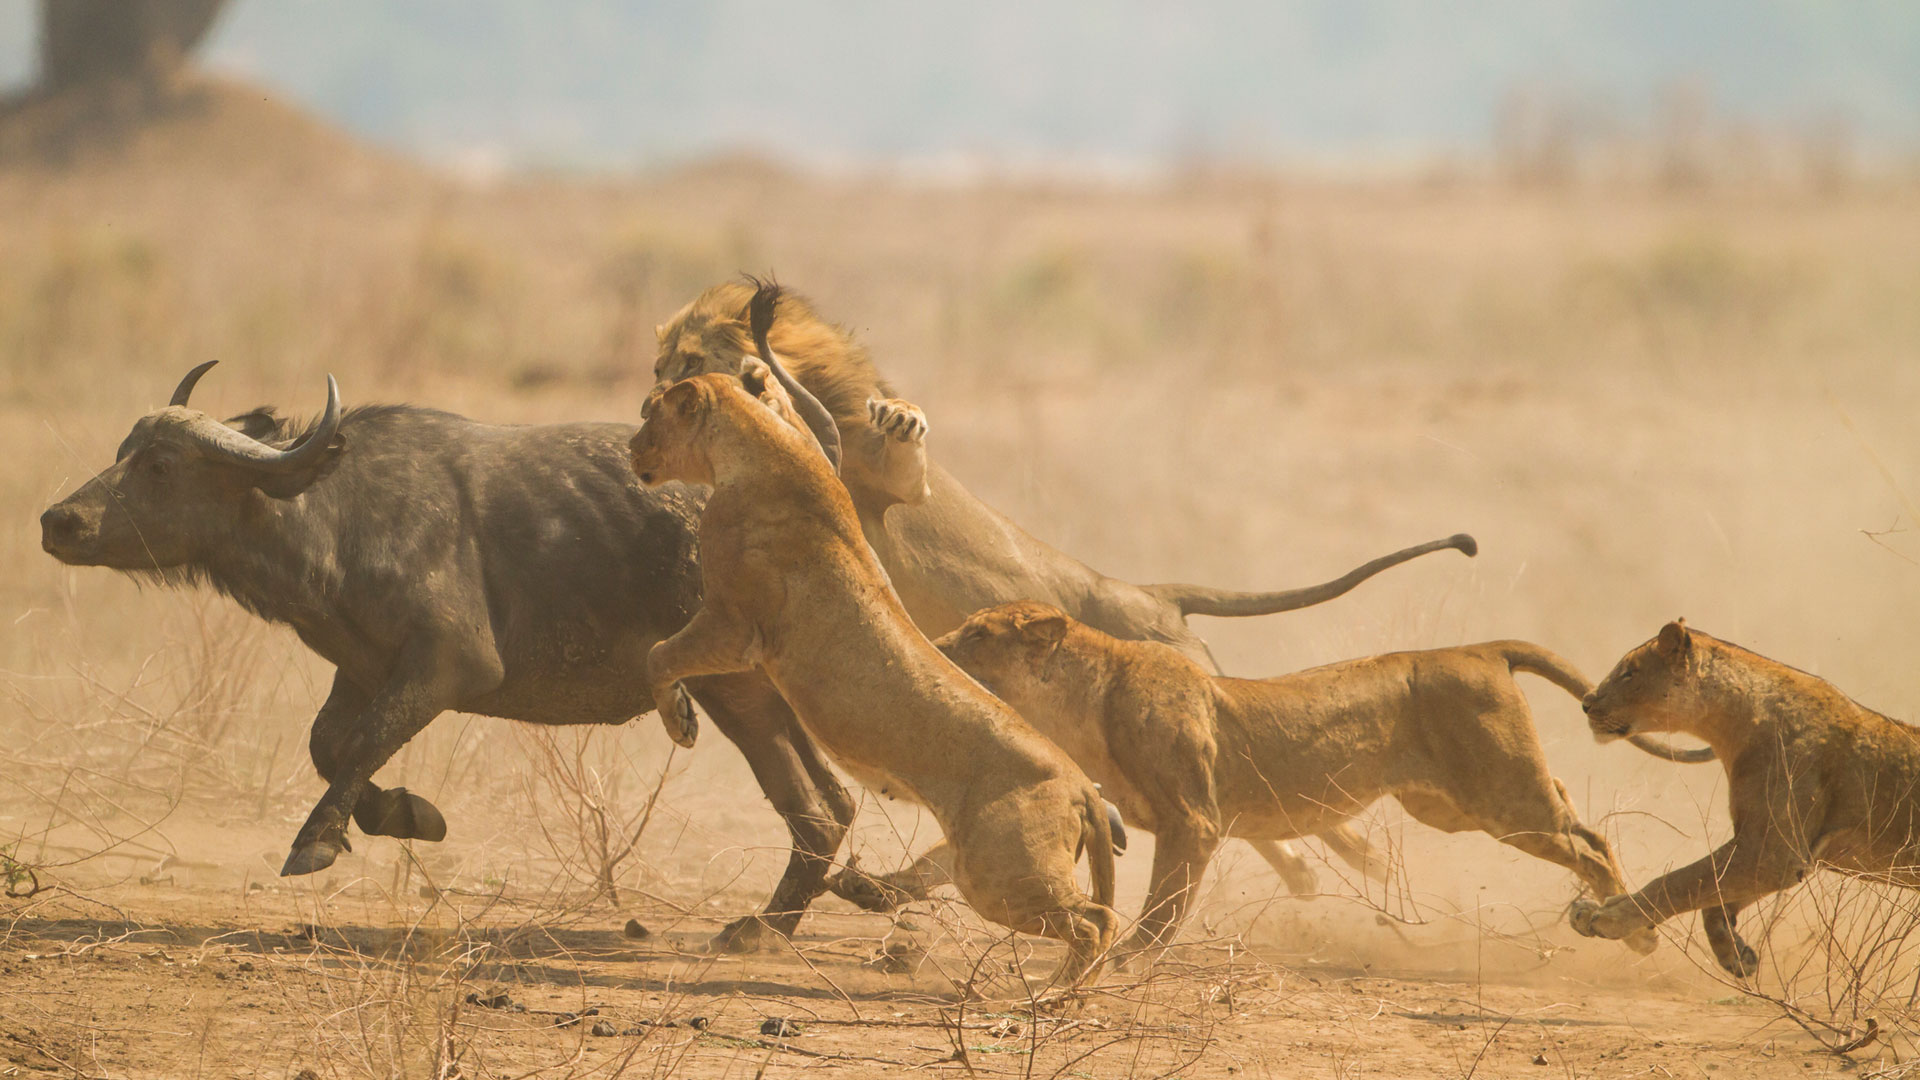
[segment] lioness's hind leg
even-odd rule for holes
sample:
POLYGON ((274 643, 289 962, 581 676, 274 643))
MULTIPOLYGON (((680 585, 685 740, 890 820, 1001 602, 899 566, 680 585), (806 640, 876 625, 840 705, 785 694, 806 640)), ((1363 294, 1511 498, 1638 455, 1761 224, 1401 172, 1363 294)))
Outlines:
POLYGON ((1117 914, 1082 891, 1076 878, 1077 851, 1055 831, 1034 825, 1056 815, 1079 823, 1079 808, 1067 800, 1039 798, 1028 802, 1022 813, 986 814, 955 828, 948 838, 954 849, 953 878, 964 899, 976 912, 1018 932, 1043 935, 1067 943, 1069 954, 1050 979, 1053 986, 1075 986, 1087 977, 1112 944, 1120 922, 1117 914))
POLYGON ((1703 909, 1703 928, 1717 960, 1724 969, 1739 978, 1751 978, 1759 969, 1757 952, 1734 930, 1741 905, 1727 904, 1703 909))
MULTIPOLYGON (((1604 838, 1580 822, 1562 782, 1547 775, 1534 790, 1517 797, 1510 791, 1499 808, 1481 811, 1482 829, 1500 841, 1534 856, 1561 865, 1575 874, 1601 901, 1625 892, 1618 863, 1604 838)), ((1637 953, 1650 954, 1658 944, 1658 935, 1648 928, 1620 939, 1637 953)))
POLYGON ((1049 979, 1050 985, 1057 987, 1075 987, 1086 979, 1111 946, 1118 930, 1119 918, 1113 910, 1090 899, 1082 898, 1081 902, 1043 916, 1044 928, 1040 931, 1046 936, 1064 941, 1068 947, 1068 954, 1049 979))
POLYGON ((1217 831, 1204 822, 1180 828, 1164 828, 1156 838, 1150 891, 1137 928, 1122 948, 1124 953, 1135 953, 1170 943, 1182 921, 1218 842, 1217 831))

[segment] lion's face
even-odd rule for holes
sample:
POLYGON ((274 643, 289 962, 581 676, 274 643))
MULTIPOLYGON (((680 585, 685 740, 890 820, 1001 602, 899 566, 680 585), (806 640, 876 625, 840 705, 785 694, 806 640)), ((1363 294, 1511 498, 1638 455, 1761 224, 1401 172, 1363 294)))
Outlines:
POLYGON ((1068 629, 1068 616, 1056 607, 1032 602, 1015 602, 984 609, 971 615, 963 624, 934 643, 947 657, 999 698, 1023 713, 1045 692, 1049 666, 1068 629))
POLYGON ((1701 710, 1692 637, 1682 620, 1667 624, 1655 638, 1630 651, 1582 702, 1597 741, 1606 742, 1632 735, 1689 729, 1688 720, 1701 710))
POLYGON ((750 355, 751 341, 745 321, 694 310, 691 305, 657 328, 658 349, 654 370, 656 387, 664 387, 680 380, 703 374, 716 373, 739 377, 745 360, 750 355))

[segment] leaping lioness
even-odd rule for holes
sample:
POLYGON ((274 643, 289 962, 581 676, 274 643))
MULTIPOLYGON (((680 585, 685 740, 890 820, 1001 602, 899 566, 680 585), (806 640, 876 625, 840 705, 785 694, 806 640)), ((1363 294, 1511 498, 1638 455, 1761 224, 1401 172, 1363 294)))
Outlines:
POLYGON ((1920 730, 1855 703, 1824 680, 1686 627, 1679 619, 1627 654, 1584 702, 1595 737, 1602 742, 1657 732, 1686 732, 1709 743, 1727 772, 1734 837, 1704 859, 1657 878, 1637 892, 1601 902, 1578 901, 1570 915, 1575 931, 1607 939, 1640 933, 1686 911, 1703 910, 1703 928, 1722 968, 1739 977, 1757 972, 1758 955, 1734 930, 1740 909, 1771 893, 1792 887, 1819 866, 1920 888, 1920 730))
POLYGON ((1091 972, 1115 936, 1113 833, 1096 787, 1066 755, 944 657, 914 626, 862 534, 852 500, 815 442, 795 428, 792 402, 764 383, 757 399, 732 375, 704 375, 654 390, 631 448, 633 471, 650 487, 674 479, 713 487, 699 525, 704 603, 683 629, 650 650, 648 677, 668 735, 685 747, 694 744, 698 722, 680 687, 680 680, 758 667, 770 678, 810 734, 849 772, 870 786, 914 800, 932 811, 954 851, 953 878, 974 910, 1011 928, 1064 940, 1070 949, 1054 980, 1075 985, 1091 972), (1074 879, 1081 850, 1088 854, 1096 898, 1088 899, 1074 879))

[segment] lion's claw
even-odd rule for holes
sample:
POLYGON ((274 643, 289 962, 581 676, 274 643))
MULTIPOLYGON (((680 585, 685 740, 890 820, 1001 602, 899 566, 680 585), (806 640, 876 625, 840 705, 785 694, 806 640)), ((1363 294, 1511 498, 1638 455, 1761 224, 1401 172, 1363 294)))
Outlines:
POLYGON ((884 435, 895 440, 910 443, 923 441, 928 431, 928 423, 923 412, 911 403, 898 399, 869 399, 868 404, 871 424, 884 435))

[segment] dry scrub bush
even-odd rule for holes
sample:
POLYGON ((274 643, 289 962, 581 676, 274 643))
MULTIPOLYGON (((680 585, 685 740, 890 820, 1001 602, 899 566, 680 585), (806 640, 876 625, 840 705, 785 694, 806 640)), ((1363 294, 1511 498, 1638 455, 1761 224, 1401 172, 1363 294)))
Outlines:
POLYGON ((521 742, 532 759, 532 767, 520 775, 526 805, 549 855, 562 874, 591 890, 584 902, 604 900, 615 907, 621 903, 618 881, 652 820, 673 761, 671 751, 648 788, 640 765, 624 753, 612 733, 579 728, 561 729, 518 726, 521 742))

